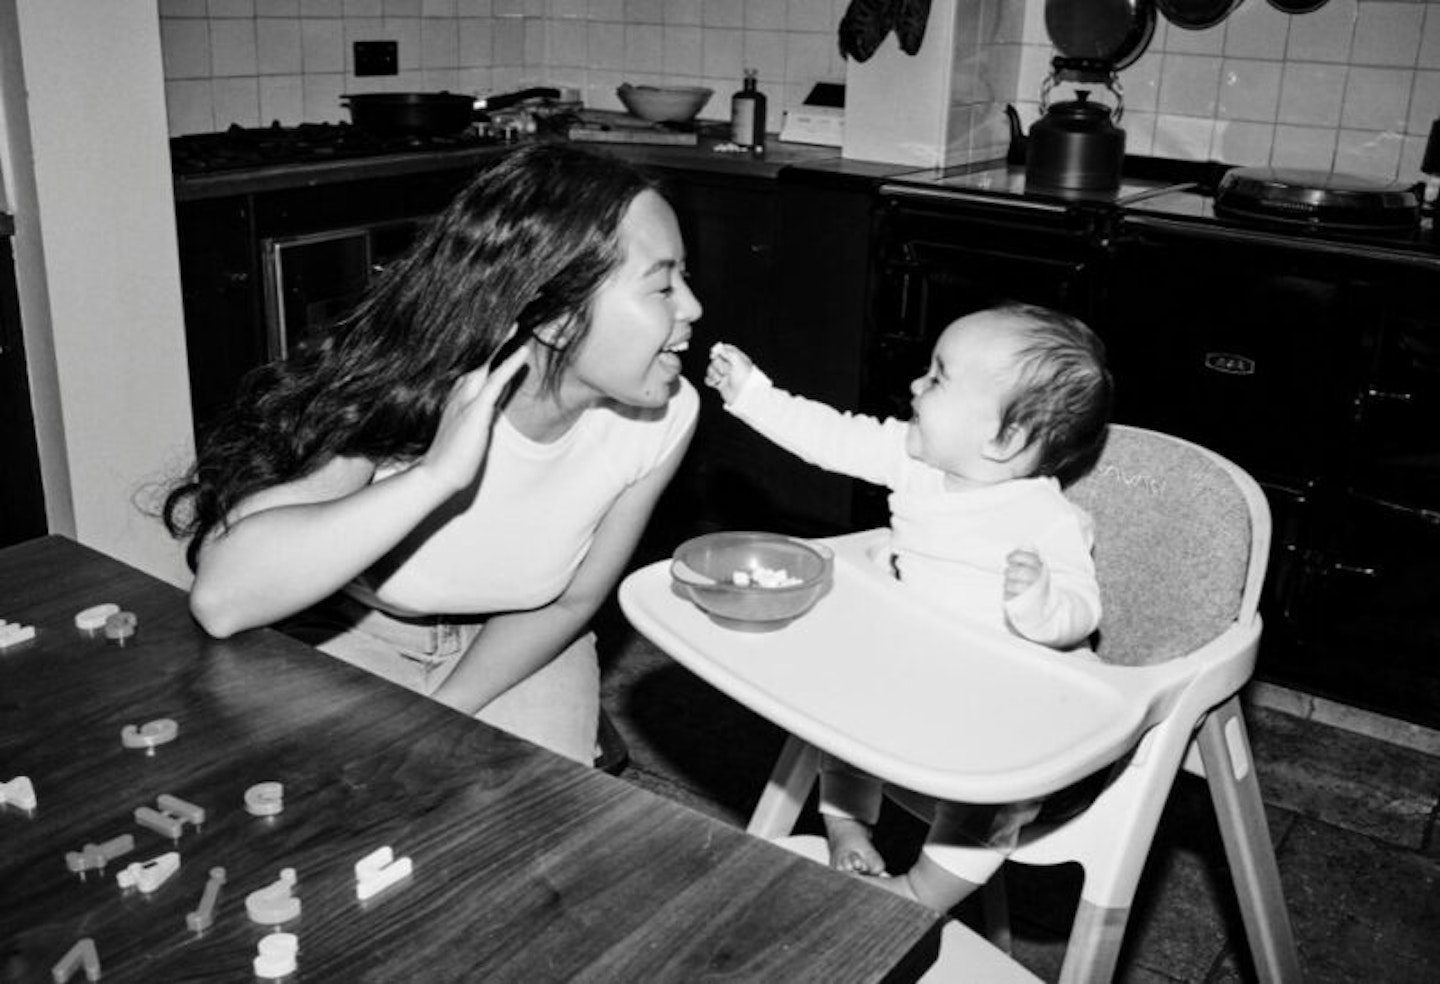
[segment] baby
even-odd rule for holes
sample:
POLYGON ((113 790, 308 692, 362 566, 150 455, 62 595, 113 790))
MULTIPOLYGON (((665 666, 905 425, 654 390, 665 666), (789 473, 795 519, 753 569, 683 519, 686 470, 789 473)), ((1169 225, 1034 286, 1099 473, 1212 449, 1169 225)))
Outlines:
MULTIPOLYGON (((1034 305, 1007 305, 964 316, 947 327, 936 342, 927 374, 912 382, 912 416, 909 422, 850 414, 782 391, 738 349, 721 343, 713 347, 705 381, 722 395, 727 410, 779 445, 816 466, 888 487, 891 518, 891 570, 902 583, 944 610, 995 621, 1026 639, 1093 659, 1086 645, 1102 614, 1092 558, 1093 527, 1089 517, 1062 495, 1059 477, 1090 460, 1104 441, 1112 388, 1101 341, 1081 321, 1034 305)), ((989 879, 1015 845, 1018 830, 1039 811, 1039 800, 998 807, 927 801, 902 791, 901 802, 932 816, 925 846, 911 871, 879 883, 943 912, 989 879)), ((870 839, 883 791, 878 780, 828 756, 821 774, 821 806, 834 867, 864 875, 882 876, 885 864, 870 839)))

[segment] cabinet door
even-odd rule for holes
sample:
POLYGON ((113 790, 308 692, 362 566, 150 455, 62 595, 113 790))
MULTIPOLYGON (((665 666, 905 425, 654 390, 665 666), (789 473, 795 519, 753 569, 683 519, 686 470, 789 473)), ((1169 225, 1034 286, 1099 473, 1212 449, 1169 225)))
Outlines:
POLYGON ((29 386, 14 278, 13 256, 9 237, 0 237, 0 459, 3 463, 3 477, 0 481, 0 547, 44 535, 47 531, 29 386))

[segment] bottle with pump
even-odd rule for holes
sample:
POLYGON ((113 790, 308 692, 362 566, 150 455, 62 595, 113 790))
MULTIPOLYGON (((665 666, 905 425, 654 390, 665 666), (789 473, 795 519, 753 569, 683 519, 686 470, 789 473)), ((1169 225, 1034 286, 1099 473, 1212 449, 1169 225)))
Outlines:
POLYGON ((766 132, 766 96, 757 89, 757 70, 747 68, 744 72, 743 87, 732 96, 731 121, 731 142, 754 153, 763 152, 766 132))

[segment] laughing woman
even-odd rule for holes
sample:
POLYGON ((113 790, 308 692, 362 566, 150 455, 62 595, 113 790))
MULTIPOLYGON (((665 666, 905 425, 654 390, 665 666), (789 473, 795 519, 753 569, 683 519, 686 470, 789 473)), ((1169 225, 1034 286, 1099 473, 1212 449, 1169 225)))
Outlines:
POLYGON ((165 522, 175 536, 190 538, 188 557, 196 575, 189 606, 200 625, 217 637, 272 623, 358 666, 582 762, 593 761, 599 706, 599 675, 590 619, 615 585, 690 441, 698 410, 698 395, 680 375, 680 356, 702 309, 685 281, 684 250, 674 213, 644 175, 623 162, 559 144, 520 149, 476 179, 378 282, 354 315, 312 347, 260 371, 201 448, 196 467, 165 501, 165 522), (524 343, 506 356, 500 346, 513 334, 524 343))

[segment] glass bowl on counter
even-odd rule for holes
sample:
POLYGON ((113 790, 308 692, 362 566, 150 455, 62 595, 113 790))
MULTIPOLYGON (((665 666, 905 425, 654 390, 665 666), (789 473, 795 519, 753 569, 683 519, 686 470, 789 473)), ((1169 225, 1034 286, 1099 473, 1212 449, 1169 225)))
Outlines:
POLYGON ((775 533, 744 531, 706 533, 683 542, 672 554, 671 575, 677 589, 721 625, 748 631, 764 631, 779 628, 807 612, 828 591, 833 575, 833 553, 823 545, 775 533))

